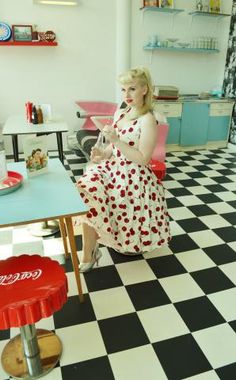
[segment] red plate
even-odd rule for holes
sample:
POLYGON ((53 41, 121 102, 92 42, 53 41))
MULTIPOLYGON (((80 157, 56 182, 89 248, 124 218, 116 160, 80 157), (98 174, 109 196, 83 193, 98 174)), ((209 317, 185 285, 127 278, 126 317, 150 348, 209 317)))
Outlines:
POLYGON ((0 182, 0 195, 4 195, 16 190, 17 189, 20 187, 23 181, 23 177, 20 173, 12 171, 8 171, 8 177, 4 180, 0 182))

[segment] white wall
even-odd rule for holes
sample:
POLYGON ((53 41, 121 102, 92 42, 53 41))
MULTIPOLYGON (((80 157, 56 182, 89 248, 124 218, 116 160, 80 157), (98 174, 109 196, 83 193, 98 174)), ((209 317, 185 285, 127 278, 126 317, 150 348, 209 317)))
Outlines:
MULTIPOLYGON (((61 114, 66 120, 71 130, 79 124, 79 120, 76 116, 76 107, 73 102, 78 99, 94 99, 115 101, 115 32, 116 28, 115 17, 115 0, 80 0, 78 7, 47 6, 33 5, 33 0, 0 0, 0 20, 9 24, 37 24, 39 31, 53 30, 57 34, 58 47, 28 47, 20 46, 0 47, 0 122, 4 122, 9 115, 19 113, 24 114, 24 103, 29 100, 37 104, 44 103, 51 103, 54 113, 61 114)), ((49 135, 49 147, 55 147, 55 135, 49 135)), ((5 140, 7 147, 7 152, 10 153, 10 137, 5 140)))
MULTIPOLYGON (((5 121, 8 116, 14 114, 24 114, 24 103, 29 100, 37 104, 44 103, 51 103, 54 113, 60 114, 65 118, 71 131, 78 126, 80 121, 76 116, 75 99, 95 99, 115 101, 116 95, 116 2, 121 0, 79 0, 79 7, 46 6, 34 5, 32 0, 0 0, 0 20, 9 24, 37 24, 39 31, 53 30, 57 34, 58 47, 0 47, 0 123, 5 121)), ((210 89, 215 86, 222 83, 227 45, 230 18, 221 18, 217 24, 217 19, 211 18, 196 18, 190 28, 191 17, 185 12, 174 17, 174 29, 171 30, 171 15, 147 12, 142 21, 142 13, 139 9, 143 0, 126 0, 131 2, 132 7, 131 38, 131 66, 144 65, 150 68, 155 83, 176 85, 180 87, 181 92, 189 92, 193 93, 210 89), (175 35, 181 40, 186 41, 194 36, 209 35, 217 35, 220 40, 220 54, 204 54, 161 52, 154 52, 151 63, 151 54, 143 50, 143 45, 147 40, 148 36, 153 33, 157 34, 162 38, 171 37, 175 35)), ((185 8, 190 11, 194 8, 195 0, 175 0, 176 8, 185 8)), ((231 13, 232 0, 222 0, 224 13, 231 13)), ((49 148, 56 148, 55 136, 49 135, 49 148)), ((6 138, 7 152, 11 151, 10 138, 6 138)), ((122 24, 122 19, 118 21, 122 24)))
MULTIPOLYGON (((132 29, 132 65, 137 65, 141 63, 149 68, 152 74, 155 84, 175 85, 179 87, 182 93, 198 93, 205 90, 209 90, 218 85, 222 85, 230 22, 230 17, 227 17, 219 19, 214 17, 194 17, 191 25, 192 17, 187 13, 195 9, 195 0, 175 0, 175 8, 185 9, 185 12, 177 14, 174 18, 172 27, 172 15, 169 13, 147 12, 137 11, 142 4, 142 0, 133 0, 132 5, 133 18, 132 29), (179 38, 179 41, 185 42, 189 42, 195 37, 207 36, 218 37, 220 53, 216 54, 189 53, 162 51, 154 51, 151 60, 151 52, 143 50, 143 46, 148 40, 148 36, 156 33, 161 40, 171 37, 179 38)), ((232 0, 221 0, 223 12, 231 14, 232 6, 232 0)))

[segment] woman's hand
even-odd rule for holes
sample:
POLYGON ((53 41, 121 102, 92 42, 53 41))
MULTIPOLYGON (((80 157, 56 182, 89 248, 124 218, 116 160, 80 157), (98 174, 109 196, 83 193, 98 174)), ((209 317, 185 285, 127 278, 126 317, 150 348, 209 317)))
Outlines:
POLYGON ((119 138, 113 126, 109 125, 105 125, 102 131, 102 132, 106 139, 110 141, 112 143, 118 142, 119 138))
POLYGON ((104 151, 100 149, 95 146, 93 147, 92 147, 91 151, 90 158, 93 163, 100 163, 105 157, 104 151))

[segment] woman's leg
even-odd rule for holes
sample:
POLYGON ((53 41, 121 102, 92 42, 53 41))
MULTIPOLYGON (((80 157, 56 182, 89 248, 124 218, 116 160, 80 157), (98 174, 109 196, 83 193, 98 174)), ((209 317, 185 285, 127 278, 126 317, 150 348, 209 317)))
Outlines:
POLYGON ((85 223, 82 223, 83 239, 83 251, 82 262, 85 263, 86 263, 91 261, 93 249, 95 248, 96 242, 98 238, 98 235, 95 229, 89 225, 85 223))

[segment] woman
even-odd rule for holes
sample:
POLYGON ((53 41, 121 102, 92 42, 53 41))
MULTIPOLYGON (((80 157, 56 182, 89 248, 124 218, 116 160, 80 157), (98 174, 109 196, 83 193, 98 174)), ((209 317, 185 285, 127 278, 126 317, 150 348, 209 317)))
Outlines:
POLYGON ((110 143, 104 150, 94 147, 91 153, 92 162, 97 163, 80 178, 77 185, 84 202, 88 205, 89 211, 86 215, 78 218, 83 228, 83 255, 80 267, 80 272, 86 272, 92 269, 101 256, 98 246, 98 242, 110 247, 123 254, 139 254, 151 251, 167 243, 170 239, 169 222, 163 186, 149 167, 149 162, 152 156, 157 140, 158 126, 152 111, 152 84, 150 74, 146 68, 136 68, 126 72, 119 77, 123 99, 127 105, 126 109, 117 111, 114 116, 113 126, 107 125, 102 129, 102 134, 110 143))

